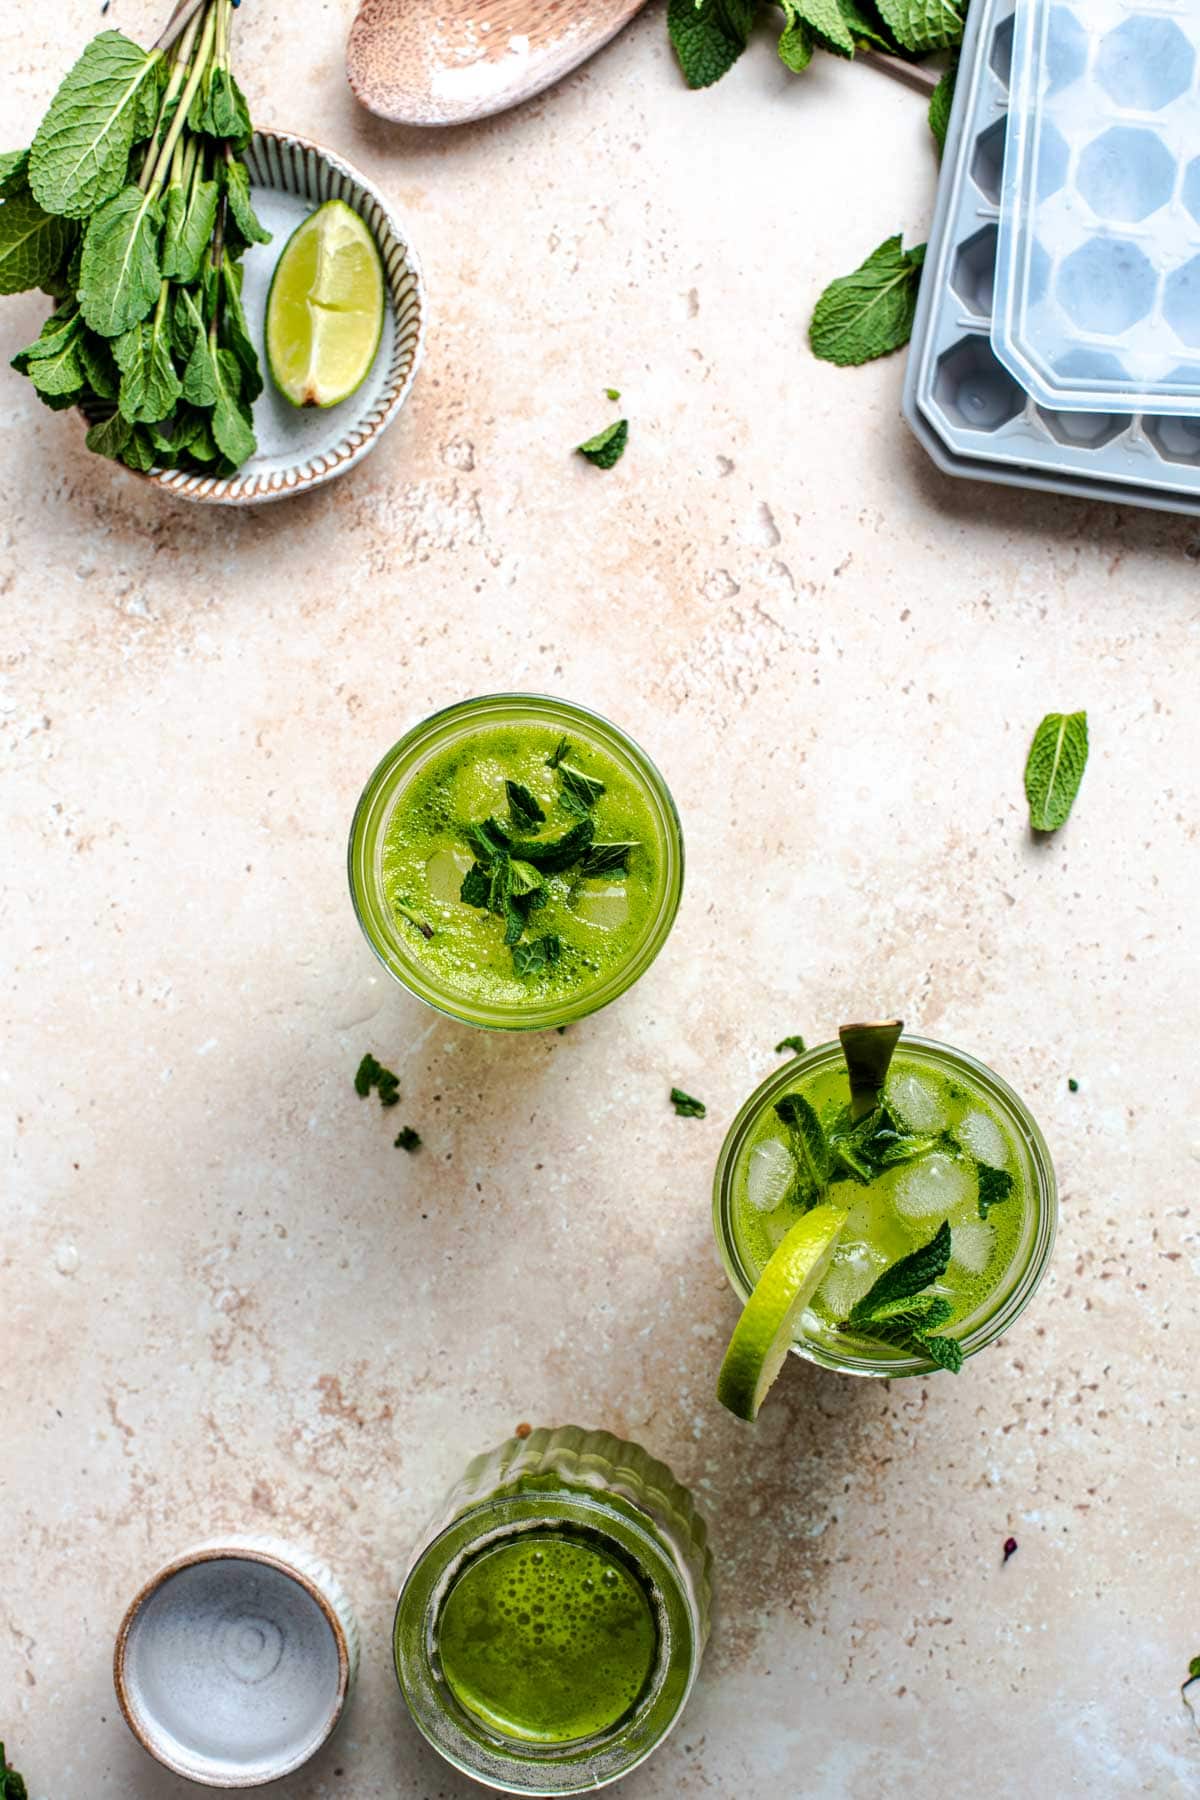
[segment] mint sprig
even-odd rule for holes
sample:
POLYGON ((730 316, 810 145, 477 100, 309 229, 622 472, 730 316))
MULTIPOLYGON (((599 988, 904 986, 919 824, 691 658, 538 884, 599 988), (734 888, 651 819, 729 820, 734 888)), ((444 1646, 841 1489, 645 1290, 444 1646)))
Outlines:
POLYGON ((930 1241, 885 1270, 839 1326, 840 1331, 871 1338, 914 1355, 924 1355, 940 1367, 956 1374, 962 1368, 963 1352, 958 1340, 938 1333, 937 1328, 949 1320, 953 1308, 942 1297, 923 1292, 944 1274, 951 1256, 951 1233, 948 1221, 944 1221, 930 1241))
POLYGON ((1010 1198, 1014 1190, 1014 1181, 1010 1173, 979 1162, 977 1166, 978 1186, 978 1212, 981 1219, 986 1220, 990 1208, 1010 1198))
POLYGON ((541 805, 529 789, 521 783, 509 779, 504 783, 514 826, 518 831, 531 831, 545 821, 546 815, 541 805))
POLYGON ((911 333, 925 248, 923 244, 904 251, 900 234, 894 234, 877 247, 855 271, 830 283, 820 297, 813 312, 809 333, 810 345, 816 357, 841 366, 857 366, 895 351, 908 342, 911 333))

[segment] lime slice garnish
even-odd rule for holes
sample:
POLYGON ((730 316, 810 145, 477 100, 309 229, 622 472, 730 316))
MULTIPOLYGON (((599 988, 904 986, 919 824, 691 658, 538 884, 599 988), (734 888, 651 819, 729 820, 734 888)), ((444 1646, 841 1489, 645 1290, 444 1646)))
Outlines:
POLYGON ((375 241, 365 222, 344 201, 330 200, 307 217, 290 237, 276 264, 266 307, 266 345, 268 365, 278 389, 296 406, 332 407, 358 389, 373 363, 381 337, 385 302, 384 271, 375 241))
POLYGON ((826 1204, 815 1207, 792 1225, 766 1264, 744 1308, 726 1352, 717 1383, 717 1399, 740 1419, 754 1421, 793 1344, 795 1321, 823 1279, 842 1228, 848 1215, 845 1209, 826 1204))

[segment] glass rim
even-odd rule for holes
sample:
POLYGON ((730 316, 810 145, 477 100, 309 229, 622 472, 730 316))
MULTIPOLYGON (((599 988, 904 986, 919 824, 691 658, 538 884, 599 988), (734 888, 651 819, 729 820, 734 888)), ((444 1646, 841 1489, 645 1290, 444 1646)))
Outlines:
MULTIPOLYGON (((1056 1233, 1058 1208, 1056 1176, 1047 1144, 1029 1108, 1011 1086, 989 1066, 954 1046, 905 1032, 899 1041, 896 1054, 912 1049, 932 1061, 949 1061, 964 1068, 982 1087, 1002 1100, 1020 1128, 1033 1170, 1035 1224, 1018 1277, 1004 1289, 999 1303, 959 1339, 965 1359, 976 1354, 1003 1333, 1022 1313, 1046 1272, 1056 1233)), ((768 1103, 799 1077, 842 1055, 841 1043, 836 1040, 810 1048, 767 1076, 743 1102, 722 1143, 714 1175, 712 1214, 714 1235, 728 1281, 744 1306, 755 1284, 738 1251, 730 1219, 733 1177, 745 1141, 768 1103)), ((929 1358, 896 1354, 873 1357, 849 1350, 839 1354, 808 1338, 792 1344, 791 1351, 807 1361, 841 1373, 889 1379, 936 1373, 939 1366, 929 1358)))
POLYGON ((356 803, 348 836, 347 869, 353 910, 366 941, 386 972, 412 995, 442 1015, 479 1028, 498 1030, 540 1030, 574 1022, 608 1005, 638 981, 660 953, 673 926, 682 895, 685 865, 683 831, 673 796, 660 770, 640 744, 613 720, 575 701, 541 693, 502 691, 457 700, 418 721, 378 760, 356 803), (665 868, 657 911, 636 950, 608 978, 586 993, 529 1008, 470 1003, 432 977, 389 929, 382 895, 365 855, 371 829, 381 830, 392 807, 419 766, 417 754, 460 719, 468 731, 479 716, 522 708, 543 714, 548 722, 573 722, 615 750, 641 784, 657 818, 662 838, 665 868), (414 769, 405 777, 404 763, 414 758, 414 769))
POLYGON ((641 1521, 605 1506, 602 1495, 561 1488, 488 1498, 463 1510, 418 1548, 407 1570, 398 1595, 392 1626, 392 1659, 397 1681, 413 1722, 429 1745, 454 1769, 496 1791, 545 1800, 595 1791, 627 1776, 652 1755, 679 1722, 694 1688, 705 1644, 696 1628, 688 1586, 671 1553, 641 1521), (623 1560, 648 1564, 662 1636, 651 1686, 627 1716, 605 1733, 551 1747, 497 1739, 497 1750, 488 1750, 488 1732, 450 1696, 448 1682, 425 1680, 437 1618, 460 1571, 492 1541, 499 1543, 520 1530, 584 1529, 610 1542, 623 1560), (421 1656, 415 1660, 402 1638, 407 1602, 420 1608, 421 1656), (682 1684, 668 1682, 674 1642, 687 1649, 687 1671, 682 1684), (526 1759, 520 1780, 508 1774, 499 1763, 483 1772, 481 1761, 506 1755, 526 1759), (636 1730, 641 1740, 630 1747, 622 1743, 622 1733, 636 1730), (465 1754, 471 1745, 483 1753, 478 1759, 465 1754))

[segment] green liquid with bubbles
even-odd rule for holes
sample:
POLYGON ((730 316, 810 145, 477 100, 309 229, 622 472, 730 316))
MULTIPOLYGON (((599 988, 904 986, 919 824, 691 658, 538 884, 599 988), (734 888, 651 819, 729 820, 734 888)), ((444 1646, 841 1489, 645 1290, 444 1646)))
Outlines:
POLYGON ((630 1714, 648 1687, 658 1656, 658 1630, 653 1602, 638 1576, 598 1536, 529 1530, 507 1538, 469 1560, 452 1583, 436 1624, 437 1651, 443 1676, 460 1705, 488 1729, 507 1739, 556 1746, 599 1736, 630 1714))
POLYGON ((433 977, 471 1004, 518 1008, 572 1000, 600 987, 635 956, 655 926, 666 883, 666 854, 658 816, 641 779, 580 728, 568 729, 572 762, 605 787, 591 811, 597 841, 634 842, 625 867, 596 877, 583 876, 578 866, 549 876, 525 936, 531 939, 554 933, 562 943, 560 959, 532 974, 517 974, 501 918, 460 900, 462 881, 476 858, 464 830, 493 816, 510 823, 506 778, 528 787, 548 816, 534 835, 555 839, 575 824, 577 816, 562 807, 562 781, 548 763, 563 733, 558 724, 530 723, 485 725, 434 753, 398 798, 386 827, 382 864, 383 883, 391 906, 406 905, 434 929, 430 939, 408 927, 404 945, 433 977))

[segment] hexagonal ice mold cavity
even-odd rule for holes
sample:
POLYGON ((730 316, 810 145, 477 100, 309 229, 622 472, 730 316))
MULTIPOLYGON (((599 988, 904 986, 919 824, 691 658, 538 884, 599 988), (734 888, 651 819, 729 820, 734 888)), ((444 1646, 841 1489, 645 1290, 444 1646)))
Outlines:
POLYGON ((1175 167, 1174 158, 1160 138, 1151 130, 1142 127, 1112 126, 1083 148, 1076 173, 1076 187, 1098 218, 1130 223, 1144 219, 1164 205, 1171 197, 1175 167))
POLYGON ((1164 289, 1163 314, 1178 338, 1189 347, 1200 348, 1200 256, 1196 256, 1167 276, 1164 289))
POLYGON ((1143 418, 1143 428, 1146 436, 1156 451, 1165 461, 1200 466, 1200 419, 1165 416, 1143 418))
POLYGON ((986 432, 995 432, 1023 411, 1024 394, 996 358, 987 337, 972 335, 962 339, 939 357, 934 374, 933 396, 951 423, 957 427, 986 432))
POLYGON ((999 25, 995 31, 989 56, 989 62, 993 72, 1000 83, 1007 89, 1010 85, 1014 34, 1014 19, 1011 15, 999 25))
POLYGON ((1120 110, 1160 111, 1189 89, 1194 69, 1194 51, 1186 36, 1173 20, 1147 15, 1134 15, 1127 18, 1100 41, 1096 61, 1096 79, 1120 110))
POLYGON ((974 315, 987 318, 992 310, 998 230, 994 224, 985 227, 959 246, 951 264, 950 281, 953 290, 974 315))
POLYGON ((1060 443, 1075 448, 1099 449, 1110 442, 1128 428, 1130 421, 1128 416, 1101 413, 1053 411, 1039 406, 1035 410, 1053 438, 1060 443))
POLYGON ((1183 203, 1193 218, 1200 224, 1200 157, 1197 157, 1188 164, 1184 174, 1182 189, 1183 203))
POLYGON ((1006 119, 1000 119, 981 134, 975 146, 971 163, 971 178, 985 198, 995 203, 999 201, 1002 181, 1006 130, 1006 119))
POLYGON ((1076 381, 1091 385, 1120 383, 1128 380, 1127 371, 1118 358, 1110 353, 1088 346, 1075 346, 1050 360, 1051 371, 1062 380, 1076 381))
POLYGON ((1067 87, 1084 72, 1087 59, 1087 35, 1070 9, 1060 6, 1052 9, 1048 18, 1044 51, 1044 63, 1048 94, 1055 94, 1067 87))
POLYGON ((1068 144, 1053 124, 1044 122, 1038 134, 1036 152, 1036 193, 1039 200, 1048 198, 1062 188, 1066 180, 1070 154, 1068 144))
POLYGON ((1095 237, 1067 256, 1059 270, 1056 286, 1057 299, 1068 317, 1082 330, 1104 336, 1119 336, 1149 313, 1154 303, 1157 279, 1153 266, 1135 243, 1119 238, 1095 237))

